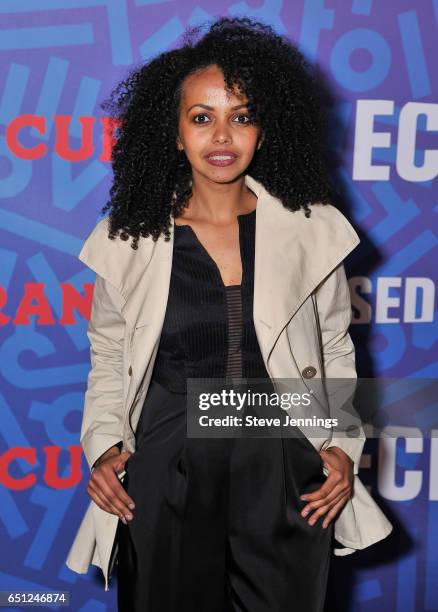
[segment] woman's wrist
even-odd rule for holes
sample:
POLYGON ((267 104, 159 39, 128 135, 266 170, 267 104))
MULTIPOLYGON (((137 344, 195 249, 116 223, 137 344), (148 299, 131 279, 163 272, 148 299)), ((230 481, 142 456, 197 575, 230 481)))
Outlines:
POLYGON ((120 449, 120 443, 119 443, 110 448, 98 458, 94 465, 94 468, 98 467, 102 462, 111 457, 120 455, 121 450, 120 449))

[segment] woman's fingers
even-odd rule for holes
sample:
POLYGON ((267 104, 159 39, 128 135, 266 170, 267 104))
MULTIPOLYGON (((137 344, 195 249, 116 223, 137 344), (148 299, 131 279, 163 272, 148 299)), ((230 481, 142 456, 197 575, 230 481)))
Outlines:
POLYGON ((120 463, 120 457, 111 457, 103 462, 93 470, 89 483, 90 493, 94 493, 96 496, 95 502, 103 509, 113 514, 125 517, 127 521, 133 518, 132 512, 135 508, 135 504, 131 497, 127 494, 120 481, 117 475, 116 466, 118 471, 123 468, 124 462, 120 463))
POLYGON ((351 489, 348 479, 344 479, 340 473, 333 471, 327 478, 323 485, 316 491, 301 496, 301 499, 309 502, 301 511, 302 516, 307 515, 310 511, 323 505, 332 502, 340 493, 347 494, 351 489))
POLYGON ((332 452, 324 451, 320 451, 325 463, 329 468, 328 476, 322 486, 316 491, 300 496, 304 501, 309 502, 301 510, 301 514, 304 518, 313 510, 313 514, 309 517, 308 522, 312 526, 318 518, 336 506, 344 500, 348 500, 352 493, 353 477, 353 463, 349 456, 341 449, 332 452))
POLYGON ((323 485, 316 491, 300 496, 309 502, 301 511, 301 516, 306 517, 313 511, 308 520, 309 525, 313 525, 319 517, 323 515, 342 499, 345 497, 347 500, 350 496, 352 491, 350 481, 337 470, 332 470, 323 485))
POLYGON ((87 493, 91 496, 93 500, 100 508, 109 513, 117 515, 126 525, 126 520, 123 514, 118 511, 116 507, 111 504, 106 498, 102 496, 91 481, 90 481, 87 488, 87 493))
POLYGON ((112 466, 108 465, 102 465, 94 471, 92 477, 93 481, 101 496, 105 498, 110 504, 116 508, 119 514, 123 514, 127 520, 131 520, 132 517, 129 505, 132 501, 123 488, 112 466))
POLYGON ((343 500, 347 501, 349 499, 349 495, 341 493, 331 502, 320 507, 315 510, 308 521, 309 525, 314 525, 318 519, 336 506, 340 502, 343 500))
MULTIPOLYGON (((310 511, 311 511, 329 503, 333 502, 340 494, 344 495, 348 494, 351 490, 350 486, 348 482, 346 483, 341 481, 336 483, 333 487, 330 492, 324 491, 319 490, 313 493, 318 493, 318 495, 314 495, 313 499, 307 503, 301 511, 301 515, 304 516, 308 515, 310 511)), ((308 501, 307 495, 305 500, 308 501)))
POLYGON ((324 520, 322 527, 325 528, 329 525, 332 519, 334 518, 347 502, 349 498, 349 496, 343 496, 335 506, 333 506, 329 512, 324 520))

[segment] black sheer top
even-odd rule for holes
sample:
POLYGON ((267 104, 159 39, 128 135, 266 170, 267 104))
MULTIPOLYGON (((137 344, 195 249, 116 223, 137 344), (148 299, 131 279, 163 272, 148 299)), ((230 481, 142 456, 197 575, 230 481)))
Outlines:
POLYGON ((225 286, 215 262, 201 243, 190 225, 175 225, 172 267, 168 299, 161 337, 152 377, 171 392, 186 393, 186 378, 270 378, 265 367, 256 335, 253 319, 253 301, 256 210, 249 213, 238 215, 240 247, 243 272, 242 284, 225 286))

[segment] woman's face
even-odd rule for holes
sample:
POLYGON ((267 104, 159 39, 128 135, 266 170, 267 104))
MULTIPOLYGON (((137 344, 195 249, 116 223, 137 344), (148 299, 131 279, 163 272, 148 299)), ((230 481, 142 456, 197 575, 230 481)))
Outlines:
POLYGON ((230 182, 245 171, 252 159, 255 151, 261 143, 259 136, 261 127, 249 123, 249 115, 245 104, 248 100, 244 97, 237 97, 226 92, 223 74, 217 65, 212 65, 186 78, 183 84, 179 121, 179 136, 177 140, 177 148, 184 151, 192 167, 193 179, 197 174, 216 182, 230 182), (231 155, 232 159, 210 159, 214 152, 220 156, 231 155))

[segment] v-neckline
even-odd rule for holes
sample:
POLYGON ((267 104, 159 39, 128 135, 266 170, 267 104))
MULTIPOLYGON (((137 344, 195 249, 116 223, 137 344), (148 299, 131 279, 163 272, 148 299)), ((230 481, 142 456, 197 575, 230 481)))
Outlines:
POLYGON ((242 288, 244 284, 245 280, 245 271, 244 258, 242 252, 241 228, 240 217, 247 217, 255 213, 257 209, 254 209, 250 212, 237 215, 239 228, 239 245, 242 269, 242 279, 240 284, 225 285, 219 268, 216 262, 205 247, 199 239, 196 233, 190 224, 186 224, 178 225, 174 224, 174 228, 189 228, 190 232, 205 255, 208 259, 213 265, 216 271, 222 287, 225 290, 232 287, 237 287, 242 288))

